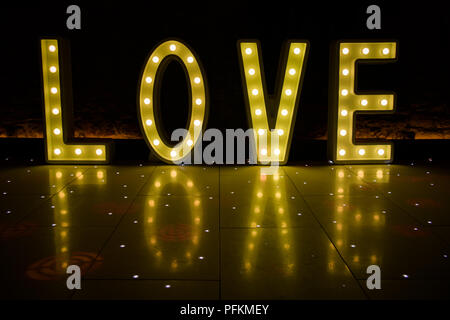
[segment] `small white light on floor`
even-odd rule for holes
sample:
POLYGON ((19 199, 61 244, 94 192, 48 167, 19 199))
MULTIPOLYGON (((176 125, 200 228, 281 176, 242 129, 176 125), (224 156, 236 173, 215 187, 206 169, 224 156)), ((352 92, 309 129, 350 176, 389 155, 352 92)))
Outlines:
POLYGON ((165 285, 165 288, 171 288, 171 285, 165 285))
POLYGON ((429 224, 432 224, 432 221, 430 220, 426 222, 429 224))
POLYGON ((207 229, 204 231, 208 233, 210 231, 207 229))
POLYGON ((202 260, 205 258, 203 256, 199 256, 199 259, 202 260))
POLYGON ((136 224, 139 222, 136 220, 134 220, 133 223, 136 224))
POLYGON ((133 275, 134 280, 135 279, 139 278, 139 275, 133 275))
POLYGON ((108 214, 110 217, 113 213, 112 212, 108 212, 108 214))
POLYGON ((408 278, 410 277, 406 274, 401 275, 404 277, 402 278, 408 278))
POLYGON ((121 243, 120 248, 124 248, 125 246, 126 245, 122 244, 121 243))
POLYGON ((52 227, 55 227, 56 225, 57 224, 52 224, 52 227))
POLYGON ((357 246, 353 244, 352 243, 351 247, 354 248, 357 246))

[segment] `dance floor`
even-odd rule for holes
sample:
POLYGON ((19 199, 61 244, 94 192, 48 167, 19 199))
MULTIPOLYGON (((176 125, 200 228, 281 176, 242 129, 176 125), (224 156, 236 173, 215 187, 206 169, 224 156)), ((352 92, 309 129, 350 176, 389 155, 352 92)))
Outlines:
POLYGON ((429 299, 450 298, 450 171, 448 167, 433 165, 354 165, 350 166, 300 165, 273 168, 254 166, 162 166, 133 164, 112 166, 39 165, 24 167, 4 167, 0 169, 0 246, 1 276, 0 299, 313 299, 429 299), (66 285, 68 265, 78 265, 82 273, 81 290, 69 290, 66 285), (381 289, 368 289, 366 283, 369 265, 379 265, 381 272, 381 289))

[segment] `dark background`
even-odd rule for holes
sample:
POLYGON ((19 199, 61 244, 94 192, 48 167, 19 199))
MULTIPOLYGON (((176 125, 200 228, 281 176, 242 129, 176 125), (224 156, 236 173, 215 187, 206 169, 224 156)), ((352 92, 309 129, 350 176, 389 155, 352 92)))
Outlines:
MULTIPOLYGON (((273 93, 282 43, 288 39, 306 39, 310 41, 310 52, 295 126, 293 148, 297 140, 326 139, 327 122, 329 57, 331 41, 342 39, 394 39, 399 41, 399 62, 383 65, 360 67, 358 89, 395 91, 398 97, 397 114, 381 116, 359 116, 357 138, 405 139, 450 139, 450 109, 448 103, 450 54, 449 50, 450 30, 447 7, 438 2, 363 1, 355 2, 335 1, 331 3, 323 1, 261 1, 255 2, 221 1, 198 2, 194 1, 147 1, 143 2, 73 1, 25 3, 1 3, 0 27, 2 40, 0 118, 1 116, 0 137, 42 137, 42 114, 40 84, 40 36, 64 36, 71 44, 76 137, 141 138, 136 111, 136 98, 138 81, 147 56, 160 41, 169 37, 177 37, 189 44, 198 55, 206 71, 210 96, 210 114, 207 128, 247 128, 236 44, 238 39, 252 38, 261 40, 268 91, 273 93), (66 7, 75 3, 81 7, 81 30, 67 30, 66 25, 66 7), (374 3, 381 7, 381 30, 367 30, 366 25, 366 7, 374 3)), ((187 113, 187 89, 182 67, 174 63, 167 70, 164 76, 162 94, 162 115, 165 127, 169 130, 184 126, 187 113)))

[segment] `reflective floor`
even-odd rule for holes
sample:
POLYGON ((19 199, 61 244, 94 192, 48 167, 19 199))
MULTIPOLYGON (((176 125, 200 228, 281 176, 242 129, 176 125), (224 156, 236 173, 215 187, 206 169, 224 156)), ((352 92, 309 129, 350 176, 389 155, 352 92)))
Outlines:
POLYGON ((401 165, 309 166, 287 166, 271 171, 266 167, 187 167, 165 166, 53 166, 12 167, 0 169, 0 246, 1 276, 0 298, 5 299, 381 299, 450 298, 450 169, 441 167, 401 165), (82 273, 82 290, 68 290, 66 286, 68 265, 78 265, 82 273), (366 283, 369 265, 379 265, 381 272, 381 289, 368 290, 366 283))

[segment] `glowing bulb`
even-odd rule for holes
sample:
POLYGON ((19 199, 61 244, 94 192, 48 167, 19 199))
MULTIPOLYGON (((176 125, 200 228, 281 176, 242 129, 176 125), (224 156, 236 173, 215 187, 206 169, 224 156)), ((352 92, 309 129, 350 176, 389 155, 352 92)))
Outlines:
POLYGON ((252 49, 250 48, 246 48, 245 51, 246 54, 249 55, 252 53, 252 49))
POLYGON ((193 144, 193 142, 190 138, 187 142, 188 147, 189 146, 192 146, 193 144))
POLYGON ((274 150, 275 155, 279 155, 280 154, 280 150, 278 148, 274 150))
POLYGON ((153 144, 157 146, 158 144, 159 146, 159 142, 160 143, 158 139, 154 139, 153 142, 153 144))
POLYGON ((358 155, 364 155, 365 153, 365 149, 359 149, 358 153, 360 154, 358 155))
POLYGON ((172 150, 170 153, 171 157, 176 157, 177 153, 175 150, 172 150))
POLYGON ((152 60, 154 63, 158 63, 159 61, 159 57, 155 56, 152 58, 152 60))
POLYGON ((75 154, 80 155, 82 152, 82 150, 78 148, 76 149, 75 150, 75 154))
POLYGON ((50 45, 48 49, 49 49, 50 52, 55 52, 56 51, 56 47, 54 45, 50 45))
POLYGON ((383 54, 385 55, 389 54, 390 51, 389 48, 384 48, 382 51, 383 54))
POLYGON ((54 108, 53 107, 52 112, 54 115, 58 115, 60 111, 59 110, 58 108, 54 108))
POLYGON ((202 100, 198 98, 199 99, 196 99, 195 103, 196 101, 196 105, 201 105, 202 101, 202 100))
POLYGON ((56 128, 53 130, 53 132, 55 135, 59 135, 61 133, 60 129, 56 128))
POLYGON ((51 66, 49 69, 51 73, 55 73, 57 70, 58 69, 54 66, 51 66))
POLYGON ((172 44, 169 46, 170 51, 175 51, 176 49, 176 45, 172 44))
POLYGON ((199 77, 195 77, 194 80, 195 83, 198 84, 202 81, 201 80, 199 77))
POLYGON ((195 126, 200 126, 201 123, 200 120, 195 120, 194 123, 195 126))
POLYGON ((263 129, 259 129, 258 132, 259 135, 263 135, 265 132, 265 130, 263 129))
POLYGON ((255 114, 259 116, 260 114, 261 116, 262 111, 260 109, 256 109, 255 112, 255 114))
POLYGON ((294 50, 294 54, 298 55, 298 53, 299 55, 301 51, 300 48, 295 48, 294 50))
POLYGON ((347 131, 343 129, 341 131, 340 129, 340 134, 341 136, 345 136, 347 133, 347 131))
POLYGON ((344 109, 344 110, 341 111, 341 115, 343 116, 347 116, 348 115, 348 111, 344 109))
POLYGON ((257 89, 253 89, 252 92, 253 95, 258 95, 258 93, 259 93, 257 89))
POLYGON ((382 154, 383 156, 385 152, 384 149, 379 149, 378 151, 378 155, 382 156, 382 154))
POLYGON ((150 105, 150 99, 149 98, 145 98, 144 100, 144 104, 148 105, 149 103, 150 105))
POLYGON ((346 152, 344 149, 340 149, 342 150, 339 150, 339 154, 342 156, 343 156, 347 153, 346 152))
POLYGON ((345 77, 346 76, 349 74, 349 70, 347 69, 343 69, 342 73, 345 77))
POLYGON ((287 89, 285 92, 286 95, 289 96, 293 93, 292 92, 290 89, 287 89))
POLYGON ((341 91, 342 96, 347 96, 348 94, 348 90, 344 89, 341 91))
POLYGON ((151 126, 152 125, 152 121, 153 120, 150 119, 146 120, 146 124, 147 126, 151 126))
POLYGON ((56 87, 52 87, 51 89, 51 93, 54 94, 56 94, 58 91, 56 87))
POLYGON ((283 135, 284 133, 285 132, 281 129, 277 129, 279 130, 277 132, 279 136, 283 135))
POLYGON ((57 149, 54 149, 54 154, 59 155, 61 154, 61 150, 59 148, 55 148, 57 149))
POLYGON ((295 75, 296 71, 294 68, 292 68, 289 70, 289 74, 291 75, 295 75))
POLYGON ((248 72, 250 75, 254 75, 255 73, 255 69, 251 68, 251 70, 250 68, 248 72))
POLYGON ((368 103, 369 102, 365 99, 364 99, 362 100, 361 101, 361 105, 366 106, 368 103))
POLYGON ((349 53, 349 49, 347 48, 343 48, 342 52, 345 56, 346 55, 349 53))
POLYGON ((151 83, 152 82, 152 78, 150 77, 146 77, 145 81, 148 83, 151 83))
POLYGON ((96 153, 98 156, 102 155, 103 152, 102 149, 96 149, 96 153))
POLYGON ((288 112, 287 109, 283 109, 281 112, 282 115, 285 116, 289 113, 288 112))
POLYGON ((187 62, 190 63, 192 63, 194 60, 194 58, 190 56, 187 58, 187 62))
POLYGON ((368 48, 364 48, 362 51, 364 55, 367 55, 369 53, 369 49, 368 48))
POLYGON ((261 155, 267 155, 267 150, 265 149, 261 149, 261 155))
POLYGON ((382 99, 381 101, 381 105, 386 106, 388 104, 388 100, 386 99, 382 99))

